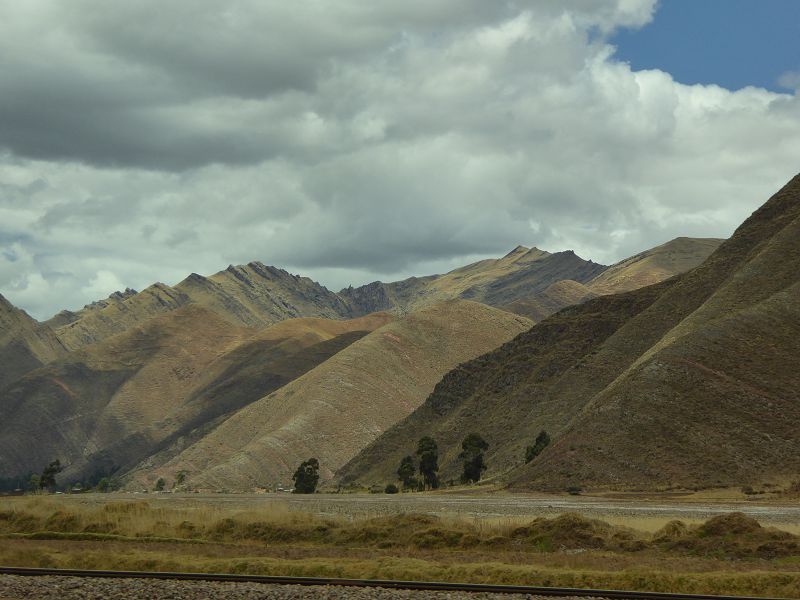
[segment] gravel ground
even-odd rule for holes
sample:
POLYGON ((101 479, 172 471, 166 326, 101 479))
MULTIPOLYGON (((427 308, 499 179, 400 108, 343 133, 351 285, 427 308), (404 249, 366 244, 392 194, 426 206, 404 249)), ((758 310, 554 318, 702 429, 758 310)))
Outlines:
POLYGON ((316 494, 307 496, 288 494, 147 494, 115 493, 111 494, 90 494, 58 496, 66 503, 93 504, 124 500, 147 500, 152 506, 187 507, 214 507, 233 510, 246 510, 263 508, 273 503, 287 507, 291 510, 329 516, 360 517, 411 513, 482 518, 535 517, 553 517, 572 510, 593 518, 657 518, 705 520, 718 515, 740 510, 764 524, 780 524, 800 525, 800 507, 796 505, 762 505, 752 502, 710 502, 674 503, 647 501, 619 501, 585 497, 568 498, 551 496, 511 495, 401 494, 394 495, 374 494, 316 494))
POLYGON ((0 575, 0 600, 37 598, 43 600, 107 600, 141 598, 164 600, 181 600, 213 598, 221 598, 237 600, 266 599, 272 600, 305 599, 359 600, 374 599, 383 600, 412 598, 416 599, 449 600, 545 600, 542 596, 515 594, 501 594, 415 591, 374 588, 358 588, 315 586, 296 586, 243 583, 193 582, 139 579, 78 578, 73 577, 0 575))

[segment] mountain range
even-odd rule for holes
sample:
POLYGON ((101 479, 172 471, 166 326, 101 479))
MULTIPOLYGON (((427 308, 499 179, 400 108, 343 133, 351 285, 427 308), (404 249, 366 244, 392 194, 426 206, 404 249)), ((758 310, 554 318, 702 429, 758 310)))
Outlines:
POLYGON ((288 483, 295 464, 313 454, 321 460, 323 477, 330 480, 336 470, 361 459, 359 452, 371 443, 379 444, 386 429, 423 411, 442 385, 482 356, 507 343, 515 344, 535 323, 567 306, 600 301, 596 296, 658 282, 700 264, 722 240, 680 238, 609 267, 583 260, 572 252, 549 253, 520 246, 502 258, 481 261, 444 274, 350 288, 334 293, 313 281, 258 262, 228 268, 210 277, 193 274, 175 286, 157 283, 140 292, 128 289, 76 311, 64 311, 42 324, 0 298, 0 478, 24 478, 57 457, 66 467, 61 479, 91 484, 105 476, 114 476, 131 488, 149 487, 159 476, 173 482, 181 471, 191 487, 240 489, 288 483))
MULTIPOLYGON (((757 489, 789 485, 800 473, 800 442, 796 434, 800 412, 800 179, 798 175, 758 210, 701 264, 679 275, 633 291, 599 297, 558 312, 497 349, 464 364, 445 375, 422 406, 388 430, 337 473, 339 484, 368 484, 393 478, 401 457, 412 453, 416 439, 429 434, 439 443, 442 479, 458 479, 460 443, 466 432, 479 432, 489 444, 487 477, 509 488, 561 491, 571 488, 666 490, 750 485, 757 489), (526 462, 525 450, 544 429, 553 442, 533 460, 526 462)), ((595 281, 596 290, 620 280, 609 269, 595 281)))

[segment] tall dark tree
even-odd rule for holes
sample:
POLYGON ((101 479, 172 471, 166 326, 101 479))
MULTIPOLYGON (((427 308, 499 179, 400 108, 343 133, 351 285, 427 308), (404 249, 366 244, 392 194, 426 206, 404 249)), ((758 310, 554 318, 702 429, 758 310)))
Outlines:
POLYGON ((407 489, 415 487, 415 479, 416 469, 413 457, 411 456, 406 456, 401 461, 397 473, 404 489, 407 489))
POLYGON ((487 469, 484 459, 484 453, 489 447, 488 443, 477 433, 469 433, 462 442, 462 451, 459 455, 459 459, 463 461, 463 472, 460 480, 464 483, 476 482, 480 480, 483 471, 487 469))
POLYGON ((527 464, 539 455, 549 444, 551 440, 549 435, 546 431, 542 430, 537 437, 533 446, 528 446, 526 449, 525 459, 527 464))
POLYGON ((425 489, 436 489, 439 487, 438 472, 438 447, 435 441, 431 437, 425 436, 419 440, 416 453, 419 457, 419 470, 422 477, 422 484, 425 489))
POLYGON ((295 482, 294 493, 303 494, 313 494, 316 490, 317 485, 319 478, 319 461, 315 458, 310 458, 299 465, 292 478, 295 482))
POLYGON ((42 472, 39 478, 39 485, 40 489, 52 489, 56 487, 56 475, 63 471, 63 468, 59 460, 57 459, 47 465, 42 472))

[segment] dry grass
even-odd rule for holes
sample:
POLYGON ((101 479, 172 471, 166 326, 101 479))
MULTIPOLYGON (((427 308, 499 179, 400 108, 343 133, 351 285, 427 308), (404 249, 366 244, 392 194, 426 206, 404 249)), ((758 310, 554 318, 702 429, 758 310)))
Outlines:
POLYGON ((193 571, 489 582, 715 593, 760 594, 800 597, 800 552, 796 535, 765 527, 737 512, 694 525, 674 522, 648 532, 568 513, 555 518, 482 520, 411 515, 331 519, 290 511, 287 505, 271 504, 267 509, 240 511, 205 505, 159 506, 143 501, 114 502, 103 505, 82 505, 51 498, 15 498, 0 501, 0 564, 10 565, 193 571))

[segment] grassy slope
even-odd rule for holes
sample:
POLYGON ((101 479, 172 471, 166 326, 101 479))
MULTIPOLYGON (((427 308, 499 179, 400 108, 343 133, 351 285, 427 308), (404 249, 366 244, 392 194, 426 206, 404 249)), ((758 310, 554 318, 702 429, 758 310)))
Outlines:
POLYGON ((627 294, 602 297, 560 312, 503 347, 449 373, 419 410, 380 438, 340 472, 341 480, 366 482, 391 476, 401 456, 411 450, 419 437, 428 434, 440 441, 444 479, 458 475, 458 442, 470 431, 480 431, 489 442, 489 475, 501 476, 518 486, 562 489, 569 484, 647 487, 761 483, 765 477, 781 479, 800 469, 792 428, 797 424, 797 371, 790 366, 797 349, 798 217, 800 178, 795 178, 701 266, 686 274, 627 294), (532 465, 522 466, 524 448, 542 428, 557 439, 532 465))
POLYGON ((0 472, 8 475, 38 470, 55 457, 70 466, 63 476, 67 479, 84 477, 101 470, 129 467, 204 423, 246 405, 309 370, 371 329, 388 322, 388 314, 344 322, 319 319, 290 320, 260 331, 236 327, 209 311, 193 304, 161 317, 32 372, 6 391, 0 424, 0 472))
POLYGON ((290 384, 252 404, 229 418, 212 432, 156 472, 170 476, 182 469, 189 473, 188 484, 194 487, 249 489, 257 485, 290 484, 293 471, 301 461, 313 456, 321 461, 321 474, 324 479, 388 427, 415 409, 425 398, 442 375, 454 366, 504 342, 531 325, 522 317, 476 303, 464 301, 449 301, 409 315, 373 332, 290 384))

